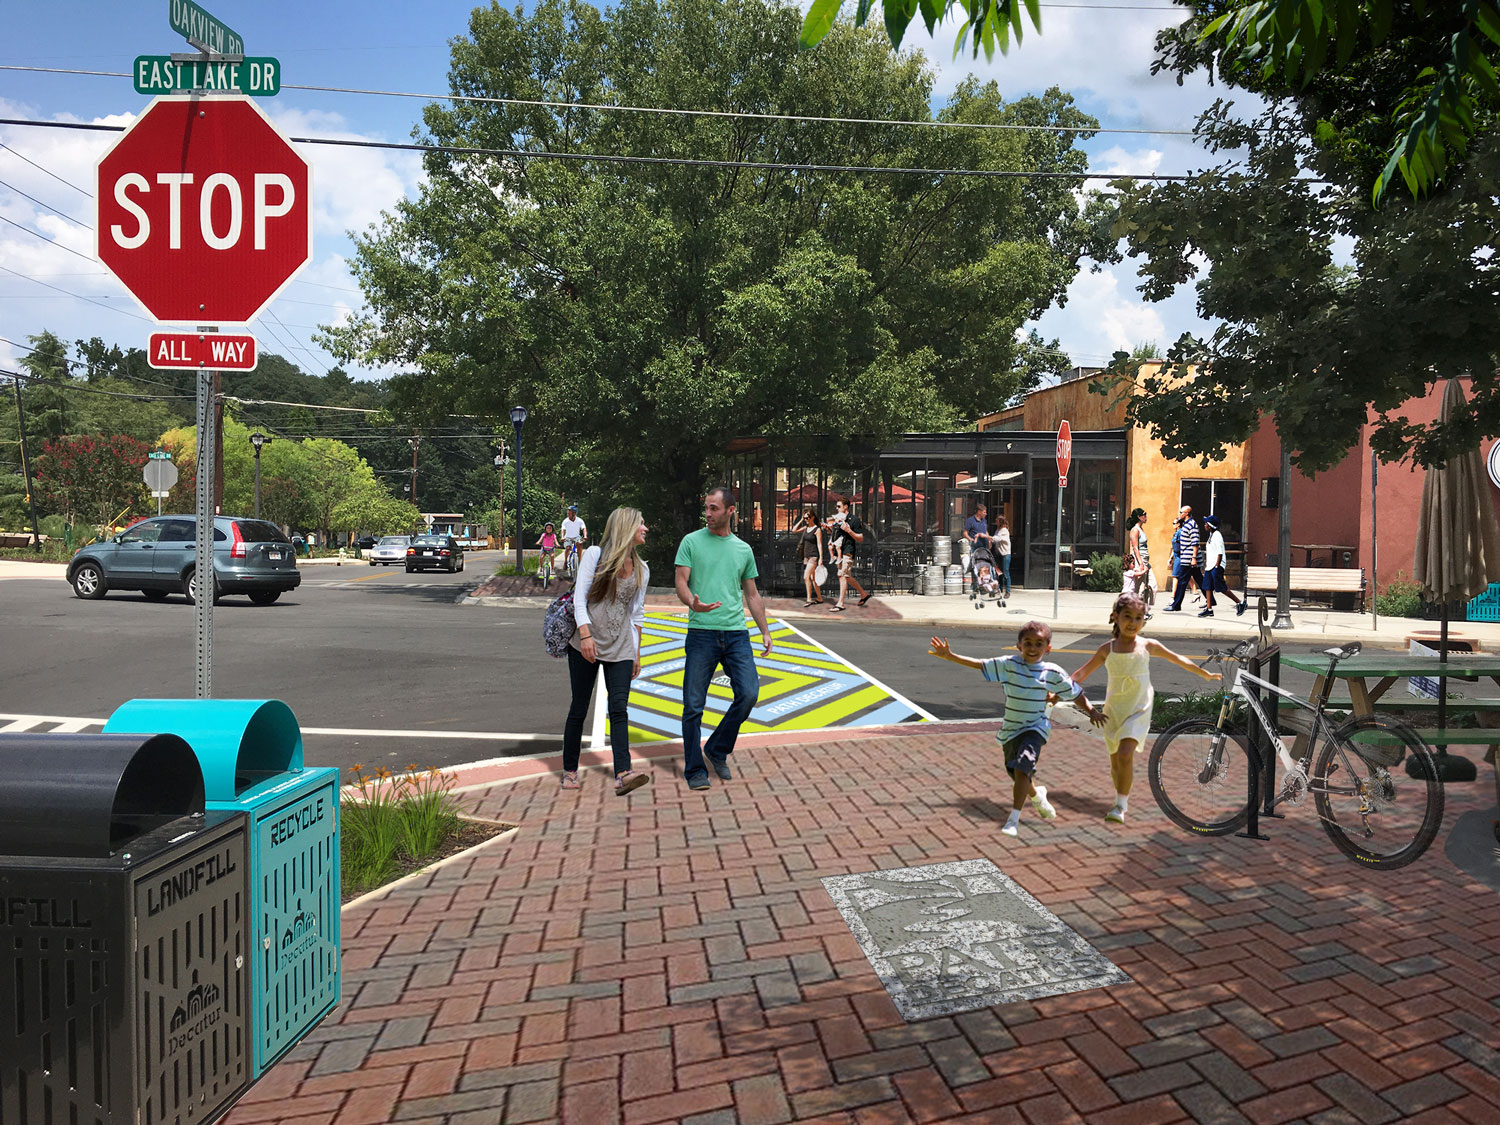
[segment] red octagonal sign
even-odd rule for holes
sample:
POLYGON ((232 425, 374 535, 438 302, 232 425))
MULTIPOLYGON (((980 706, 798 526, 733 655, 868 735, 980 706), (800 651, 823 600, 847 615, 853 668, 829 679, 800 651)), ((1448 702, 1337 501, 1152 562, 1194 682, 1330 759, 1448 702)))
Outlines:
POLYGON ((309 260, 312 251, 311 172, 307 163, 249 98, 159 96, 98 162, 96 177, 96 241, 98 257, 158 322, 233 326, 251 321, 309 260))

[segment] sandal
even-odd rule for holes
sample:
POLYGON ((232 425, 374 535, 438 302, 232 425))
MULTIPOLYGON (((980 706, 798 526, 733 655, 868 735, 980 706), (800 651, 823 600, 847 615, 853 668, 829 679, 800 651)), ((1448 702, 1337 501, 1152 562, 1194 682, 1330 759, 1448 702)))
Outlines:
POLYGON ((867 592, 858 600, 857 605, 861 607, 865 606, 870 599, 872 595, 871 593, 867 592))
POLYGON ((835 605, 830 608, 829 612, 841 612, 845 611, 846 607, 841 605, 835 605))
POLYGON ((569 771, 564 769, 561 774, 561 788, 565 790, 577 790, 581 789, 581 784, 578 770, 569 771))
POLYGON ((636 789, 647 784, 650 779, 648 775, 634 770, 627 770, 616 777, 615 791, 617 796, 623 796, 636 789))
POLYGON ((804 602, 803 605, 804 608, 810 607, 816 604, 818 604, 813 601, 809 600, 804 602))

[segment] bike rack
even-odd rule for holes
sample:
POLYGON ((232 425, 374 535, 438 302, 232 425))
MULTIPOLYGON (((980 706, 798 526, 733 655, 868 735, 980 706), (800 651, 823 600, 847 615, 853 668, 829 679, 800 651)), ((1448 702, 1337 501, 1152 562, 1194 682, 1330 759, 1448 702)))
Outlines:
MULTIPOLYGON (((1234 835, 1239 837, 1267 841, 1269 837, 1259 832, 1259 818, 1263 816, 1283 820, 1285 815, 1274 811, 1276 756, 1273 746, 1263 732, 1259 723, 1251 722, 1248 726, 1250 750, 1261 768, 1247 771, 1247 780, 1249 815, 1245 830, 1234 835), (1263 808, 1258 808, 1258 803, 1263 803, 1263 808)), ((1247 664, 1247 672, 1279 686, 1279 645, 1272 645, 1259 650, 1247 664)), ((1259 704, 1279 730, 1279 696, 1254 685, 1251 690, 1259 704)))

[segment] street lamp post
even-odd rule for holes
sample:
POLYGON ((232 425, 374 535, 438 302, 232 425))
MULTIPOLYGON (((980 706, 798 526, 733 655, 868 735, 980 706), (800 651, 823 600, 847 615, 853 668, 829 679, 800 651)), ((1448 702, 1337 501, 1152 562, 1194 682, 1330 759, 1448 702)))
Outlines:
POLYGON ((499 521, 495 536, 497 545, 503 550, 504 527, 503 505, 504 501, 503 488, 503 471, 508 462, 502 440, 500 448, 500 452, 494 459, 495 466, 501 475, 498 515, 499 521))
POLYGON ((261 512, 261 454, 263 446, 273 440, 258 432, 248 435, 253 448, 255 464, 254 487, 254 517, 259 520, 261 512))
POLYGON ((510 414, 515 433, 515 447, 517 515, 515 529, 516 541, 516 570, 518 575, 524 574, 523 559, 522 475, 522 428, 527 416, 527 409, 522 406, 516 406, 511 409, 510 414))

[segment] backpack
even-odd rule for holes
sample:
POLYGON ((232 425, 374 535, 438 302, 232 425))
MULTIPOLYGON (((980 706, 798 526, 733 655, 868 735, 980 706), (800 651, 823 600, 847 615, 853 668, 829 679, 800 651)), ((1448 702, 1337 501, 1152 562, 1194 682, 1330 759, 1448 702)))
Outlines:
POLYGON ((545 611, 542 635, 544 646, 548 654, 555 658, 562 658, 568 650, 570 641, 577 627, 573 607, 573 593, 569 591, 556 598, 545 611))

